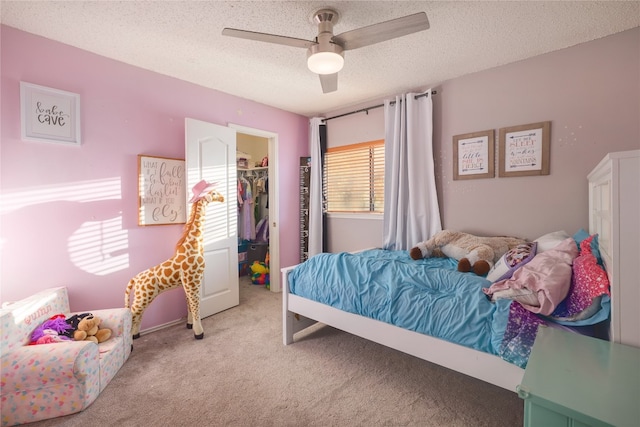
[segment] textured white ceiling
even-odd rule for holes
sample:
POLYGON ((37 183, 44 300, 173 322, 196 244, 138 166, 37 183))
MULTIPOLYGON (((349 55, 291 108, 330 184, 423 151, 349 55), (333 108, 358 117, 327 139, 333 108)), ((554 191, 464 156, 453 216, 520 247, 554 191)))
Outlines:
POLYGON ((463 2, 441 1, 91 1, 1 1, 0 19, 3 24, 150 70, 306 116, 319 115, 411 90, 421 90, 449 79, 567 47, 640 26, 640 1, 552 2, 543 1, 499 2, 471 1, 463 2), (421 11, 426 11, 431 26, 429 30, 355 50, 345 52, 345 66, 339 74, 338 92, 322 94, 318 77, 307 69, 304 49, 233 38, 220 35, 224 26, 312 40, 317 34, 317 25, 311 21, 314 11, 330 6, 339 12, 341 18, 333 30, 336 34, 421 11))

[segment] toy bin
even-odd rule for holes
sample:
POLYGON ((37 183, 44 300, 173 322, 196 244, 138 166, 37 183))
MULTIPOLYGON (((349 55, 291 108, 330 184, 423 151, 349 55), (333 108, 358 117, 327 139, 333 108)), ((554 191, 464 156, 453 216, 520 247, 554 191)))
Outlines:
POLYGON ((268 251, 268 243, 264 242, 252 242, 248 244, 247 255, 247 260, 249 265, 253 264, 254 261, 264 262, 268 251))
POLYGON ((249 241, 240 241, 238 245, 238 262, 239 276, 243 276, 249 274, 248 249, 249 241))

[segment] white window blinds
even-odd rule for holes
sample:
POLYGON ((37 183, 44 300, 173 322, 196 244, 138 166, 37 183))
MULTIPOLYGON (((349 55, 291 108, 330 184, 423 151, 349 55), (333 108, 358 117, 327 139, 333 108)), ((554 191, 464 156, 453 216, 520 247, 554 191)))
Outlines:
POLYGON ((365 212, 382 213, 384 205, 384 140, 373 141, 328 149, 324 156, 323 194, 325 199, 327 212, 336 212, 361 213, 365 212))

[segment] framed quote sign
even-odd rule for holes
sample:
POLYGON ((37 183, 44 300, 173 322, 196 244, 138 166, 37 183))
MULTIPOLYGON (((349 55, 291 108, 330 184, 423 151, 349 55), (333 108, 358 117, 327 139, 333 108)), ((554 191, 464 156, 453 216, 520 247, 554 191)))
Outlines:
POLYGON ((494 130, 488 130, 486 131, 477 132, 460 135, 453 136, 453 154, 454 162, 453 179, 457 180, 487 178, 491 178, 495 176, 494 167, 494 130))
POLYGON ((157 225, 178 224, 186 222, 186 188, 185 161, 180 159, 138 155, 138 170, 139 180, 138 189, 139 225, 157 225))
POLYGON ((499 177, 507 177, 549 175, 550 171, 549 163, 550 151, 550 121, 504 128, 499 129, 499 177))
POLYGON ((23 140, 30 141, 56 143, 77 146, 81 145, 80 118, 80 98, 79 94, 72 93, 20 81, 21 115, 21 136, 23 140))

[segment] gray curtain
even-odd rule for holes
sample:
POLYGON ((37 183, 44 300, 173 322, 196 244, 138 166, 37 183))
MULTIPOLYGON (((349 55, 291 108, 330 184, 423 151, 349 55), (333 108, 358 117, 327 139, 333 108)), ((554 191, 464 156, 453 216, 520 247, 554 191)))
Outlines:
POLYGON ((407 250, 430 237, 442 229, 436 190, 433 154, 433 110, 431 89, 423 94, 409 93, 397 96, 394 100, 386 100, 384 104, 385 128, 385 188, 383 238, 383 248, 391 250, 407 250))
POLYGON ((322 123, 322 118, 312 118, 310 121, 310 146, 311 168, 309 208, 309 230, 308 253, 309 258, 315 255, 323 252, 323 222, 322 199, 322 160, 320 134, 320 126, 324 126, 322 123))

